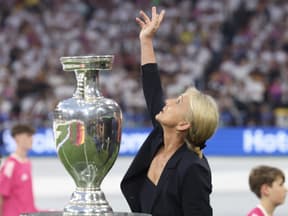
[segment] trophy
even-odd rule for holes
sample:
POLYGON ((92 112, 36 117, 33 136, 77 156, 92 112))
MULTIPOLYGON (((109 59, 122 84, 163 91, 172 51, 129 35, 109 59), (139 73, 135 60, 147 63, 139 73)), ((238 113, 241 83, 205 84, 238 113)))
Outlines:
POLYGON ((76 184, 76 189, 72 194, 69 202, 64 208, 63 215, 68 216, 76 216, 113 215, 113 211, 100 187, 102 181, 113 165, 118 155, 120 146, 122 126, 122 113, 120 108, 116 102, 103 96, 100 91, 99 82, 99 72, 112 70, 112 65, 114 56, 110 55, 84 56, 62 57, 60 59, 64 71, 74 71, 77 82, 77 87, 72 97, 59 102, 54 111, 53 128, 58 157, 76 184))

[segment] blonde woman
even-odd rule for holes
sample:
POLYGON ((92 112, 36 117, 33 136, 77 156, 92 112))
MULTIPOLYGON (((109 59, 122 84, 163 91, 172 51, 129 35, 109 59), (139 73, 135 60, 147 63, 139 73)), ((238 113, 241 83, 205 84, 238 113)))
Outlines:
POLYGON ((162 89, 154 52, 153 43, 153 37, 160 25, 164 17, 165 11, 157 13, 156 7, 152 7, 152 18, 148 17, 146 13, 140 10, 140 17, 135 18, 141 29, 140 33, 142 76, 144 94, 148 110, 150 114, 153 126, 153 130, 145 141, 129 168, 121 183, 121 189, 133 213, 134 212, 150 213, 154 216, 212 216, 212 209, 210 205, 210 195, 212 191, 211 178, 211 171, 207 160, 202 151, 205 146, 205 142, 213 135, 217 127, 219 116, 217 106, 214 100, 209 96, 200 92, 196 88, 192 87, 188 89, 176 98, 167 99, 164 103, 162 89))

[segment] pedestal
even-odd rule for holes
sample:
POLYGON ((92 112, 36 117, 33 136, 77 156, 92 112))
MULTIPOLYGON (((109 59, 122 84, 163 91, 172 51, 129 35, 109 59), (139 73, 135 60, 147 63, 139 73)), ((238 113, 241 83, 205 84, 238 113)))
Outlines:
MULTIPOLYGON (((96 216, 151 216, 150 214, 138 213, 133 213, 117 212, 113 212, 115 213, 100 214, 96 216)), ((59 211, 57 212, 49 212, 33 213, 24 213, 19 216, 63 216, 63 213, 59 211)))

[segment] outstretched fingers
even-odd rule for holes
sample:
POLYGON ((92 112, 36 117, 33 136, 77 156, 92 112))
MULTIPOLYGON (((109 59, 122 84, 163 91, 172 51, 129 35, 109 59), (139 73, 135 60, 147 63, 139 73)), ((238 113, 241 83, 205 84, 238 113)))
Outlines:
POLYGON ((157 10, 155 6, 153 6, 151 10, 152 10, 151 19, 142 9, 139 13, 139 15, 136 19, 137 24, 141 27, 140 37, 145 36, 152 37, 154 34, 158 29, 163 19, 165 12, 163 9, 160 13, 157 13, 157 10))
POLYGON ((146 24, 150 22, 150 18, 148 16, 145 12, 141 10, 140 13, 141 18, 145 21, 143 22, 146 23, 146 24))
POLYGON ((136 17, 136 21, 141 28, 142 28, 146 25, 145 24, 140 18, 136 17))
POLYGON ((152 20, 156 18, 157 16, 157 10, 155 6, 153 6, 151 10, 152 14, 152 20))
POLYGON ((141 15, 138 17, 136 17, 136 21, 141 28, 144 28, 146 24, 150 23, 151 21, 150 19, 145 12, 141 10, 139 13, 141 15))
POLYGON ((165 11, 166 10, 161 10, 160 14, 157 14, 157 10, 155 6, 153 6, 152 9, 152 22, 154 21, 157 28, 159 27, 164 17, 165 11))
POLYGON ((159 16, 159 22, 158 20, 159 24, 161 23, 163 19, 165 14, 165 10, 161 10, 161 12, 159 16))

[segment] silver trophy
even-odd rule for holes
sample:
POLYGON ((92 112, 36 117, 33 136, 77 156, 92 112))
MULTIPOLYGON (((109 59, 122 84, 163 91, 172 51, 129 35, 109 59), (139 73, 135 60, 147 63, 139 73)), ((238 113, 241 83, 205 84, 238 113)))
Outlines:
POLYGON ((75 92, 71 98, 61 101, 57 106, 54 112, 53 128, 58 156, 65 168, 72 177, 76 185, 76 189, 72 194, 70 201, 64 208, 63 215, 72 216, 76 216, 112 215, 113 211, 100 187, 102 181, 113 165, 118 155, 120 146, 122 127, 122 113, 120 108, 116 102, 110 99, 103 97, 99 89, 99 72, 102 71, 112 70, 113 56, 86 56, 64 57, 60 58, 64 71, 74 71, 76 76, 77 84, 75 92))

